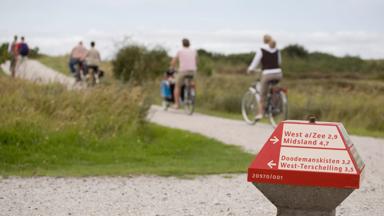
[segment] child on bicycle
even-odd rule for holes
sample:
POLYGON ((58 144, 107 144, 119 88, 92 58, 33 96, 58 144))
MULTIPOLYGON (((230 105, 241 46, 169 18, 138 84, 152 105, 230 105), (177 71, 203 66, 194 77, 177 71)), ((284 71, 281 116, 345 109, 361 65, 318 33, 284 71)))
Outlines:
POLYGON ((163 98, 164 101, 169 102, 174 102, 173 91, 174 91, 175 83, 174 77, 175 71, 176 70, 170 69, 169 69, 165 72, 164 77, 164 78, 161 83, 161 94, 163 98))
POLYGON ((268 82, 273 81, 271 80, 280 81, 282 78, 282 71, 280 67, 281 61, 281 55, 279 51, 276 47, 276 43, 270 35, 264 35, 263 39, 264 45, 257 51, 253 60, 248 68, 247 72, 249 73, 255 70, 260 63, 262 71, 260 79, 261 89, 261 94, 259 106, 258 110, 259 110, 255 118, 260 120, 264 114, 264 108, 263 110, 265 99, 267 94, 268 82))

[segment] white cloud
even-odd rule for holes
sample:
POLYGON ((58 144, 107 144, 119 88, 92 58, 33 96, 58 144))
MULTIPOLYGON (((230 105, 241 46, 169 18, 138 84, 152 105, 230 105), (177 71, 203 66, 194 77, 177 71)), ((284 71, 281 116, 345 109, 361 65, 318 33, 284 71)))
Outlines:
MULTIPOLYGON (((203 48, 211 51, 227 53, 233 53, 255 51, 261 44, 262 35, 268 32, 276 39, 279 47, 283 47, 290 44, 300 44, 311 51, 316 51, 327 52, 335 55, 342 56, 347 55, 360 56, 367 59, 372 58, 384 58, 384 34, 379 33, 361 32, 305 32, 301 33, 283 32, 276 32, 265 30, 236 30, 226 29, 214 31, 188 31, 162 30, 152 31, 145 29, 137 30, 129 33, 119 32, 106 32, 92 29, 82 35, 66 36, 50 36, 32 35, 28 36, 27 40, 32 47, 38 46, 43 53, 54 55, 67 54, 76 43, 81 40, 87 44, 91 41, 96 41, 98 47, 105 58, 112 58, 116 51, 118 42, 122 41, 124 37, 128 37, 133 41, 152 47, 159 45, 167 49, 171 55, 180 47, 180 42, 183 37, 188 37, 191 41, 194 48, 203 48)), ((7 41, 8 38, 0 38, 0 41, 7 41)))

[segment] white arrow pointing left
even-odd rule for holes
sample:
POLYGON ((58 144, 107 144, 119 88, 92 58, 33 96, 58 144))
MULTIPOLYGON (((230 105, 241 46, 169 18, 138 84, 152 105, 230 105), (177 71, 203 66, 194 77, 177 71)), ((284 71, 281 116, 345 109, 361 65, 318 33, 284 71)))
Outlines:
POLYGON ((272 159, 270 162, 269 161, 267 165, 271 168, 272 168, 277 165, 275 164, 277 163, 272 162, 274 161, 272 159))
POLYGON ((272 143, 275 144, 280 140, 275 136, 268 141, 270 141, 274 142, 272 143))

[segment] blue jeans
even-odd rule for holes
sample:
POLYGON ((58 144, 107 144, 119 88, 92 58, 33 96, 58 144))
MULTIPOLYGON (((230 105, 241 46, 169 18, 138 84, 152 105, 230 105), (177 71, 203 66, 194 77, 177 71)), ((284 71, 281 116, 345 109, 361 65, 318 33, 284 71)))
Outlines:
POLYGON ((76 71, 76 65, 79 65, 80 69, 81 71, 82 69, 84 76, 87 72, 87 67, 84 61, 79 60, 81 59, 71 58, 70 57, 69 66, 71 72, 79 82, 80 78, 81 80, 80 71, 76 71))

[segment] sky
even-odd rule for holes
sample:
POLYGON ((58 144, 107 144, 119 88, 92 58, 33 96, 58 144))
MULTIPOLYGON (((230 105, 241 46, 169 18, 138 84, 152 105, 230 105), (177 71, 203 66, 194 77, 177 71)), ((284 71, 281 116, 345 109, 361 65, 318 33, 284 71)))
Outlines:
POLYGON ((96 41, 97 48, 101 51, 104 58, 111 59, 122 44, 127 42, 138 43, 151 47, 162 46, 172 55, 181 45, 181 39, 185 37, 190 39, 194 49, 203 48, 213 52, 232 53, 255 51, 261 44, 262 35, 267 33, 272 35, 277 42, 278 47, 282 48, 290 44, 300 44, 310 51, 318 51, 330 53, 339 56, 351 55, 369 59, 384 59, 384 0, 271 0, 267 1, 251 0, 116 0, 67 0, 63 1, 47 0, 0 0, 0 43, 10 41, 14 35, 24 35, 27 41, 31 47, 39 47, 42 53, 57 55, 68 53, 77 42, 81 40, 87 45, 92 41, 96 41))

